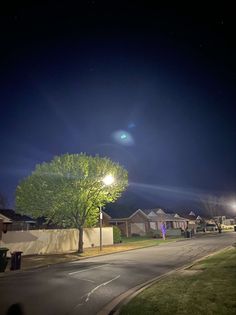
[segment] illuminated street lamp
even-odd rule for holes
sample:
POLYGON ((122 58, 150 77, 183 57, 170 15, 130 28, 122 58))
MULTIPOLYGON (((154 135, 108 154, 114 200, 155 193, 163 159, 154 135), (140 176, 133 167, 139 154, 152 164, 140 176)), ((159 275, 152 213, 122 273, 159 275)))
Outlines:
POLYGON ((233 202, 231 205, 231 206, 235 211, 236 209, 236 202, 233 202))
POLYGON ((102 179, 104 180, 102 180, 105 185, 108 186, 114 183, 114 177, 111 175, 107 175, 102 179))
MULTIPOLYGON (((103 219, 102 206, 100 206, 100 211, 99 215, 100 219, 100 251, 102 251, 102 225, 103 219)), ((105 186, 109 186, 113 184, 114 182, 114 177, 111 175, 107 175, 103 178, 102 182, 103 182, 105 186)))

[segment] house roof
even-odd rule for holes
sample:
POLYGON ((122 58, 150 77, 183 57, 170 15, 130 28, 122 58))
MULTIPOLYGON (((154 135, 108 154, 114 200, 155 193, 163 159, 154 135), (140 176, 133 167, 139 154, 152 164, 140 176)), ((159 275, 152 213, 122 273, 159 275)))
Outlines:
POLYGON ((196 219, 198 220, 202 220, 202 217, 198 215, 196 219))
POLYGON ((132 218, 134 216, 138 213, 139 213, 144 216, 144 217, 150 221, 188 221, 188 218, 182 217, 181 216, 169 213, 165 213, 163 209, 158 208, 156 209, 139 209, 134 212, 129 216, 125 217, 111 218, 110 216, 110 221, 125 221, 132 218))
POLYGON ((139 209, 136 210, 136 211, 129 216, 128 217, 118 218, 111 218, 111 221, 125 221, 132 218, 134 216, 139 213, 145 217, 146 219, 150 219, 149 218, 143 210, 139 209))
POLYGON ((176 213, 175 215, 174 213, 174 217, 178 219, 185 220, 189 221, 189 218, 188 217, 184 215, 180 215, 176 213))
POLYGON ((4 216, 12 221, 25 222, 35 222, 32 218, 28 216, 15 213, 15 211, 11 209, 0 209, 0 214, 4 216))
POLYGON ((129 219, 130 219, 138 213, 142 214, 144 217, 150 221, 189 221, 187 220, 189 219, 178 216, 177 218, 174 214, 169 213, 165 213, 162 209, 147 209, 141 210, 143 209, 138 209, 128 217, 118 218, 111 218, 112 222, 114 220, 125 221, 129 219))
POLYGON ((156 219, 156 220, 161 221, 187 221, 187 219, 185 218, 180 217, 176 217, 172 214, 168 213, 163 213, 165 214, 157 214, 156 219))
POLYGON ((4 221, 2 222, 5 223, 12 223, 12 220, 11 220, 7 217, 0 213, 0 220, 4 221))
POLYGON ((149 220, 160 221, 183 221, 183 220, 187 221, 189 219, 182 217, 178 216, 177 218, 174 214, 163 212, 165 211, 159 208, 157 209, 146 209, 142 211, 148 216, 149 220))
POLYGON ((160 208, 156 208, 152 209, 142 209, 142 210, 145 214, 149 216, 153 216, 157 214, 157 213, 160 214, 165 214, 164 210, 160 208))
POLYGON ((183 217, 189 220, 195 221, 197 219, 196 216, 190 215, 189 214, 187 215, 183 214, 183 217))
POLYGON ((111 219, 111 216, 103 210, 102 212, 104 216, 105 216, 109 219, 111 219))
POLYGON ((165 214, 165 212, 161 209, 159 209, 155 212, 158 214, 165 214))

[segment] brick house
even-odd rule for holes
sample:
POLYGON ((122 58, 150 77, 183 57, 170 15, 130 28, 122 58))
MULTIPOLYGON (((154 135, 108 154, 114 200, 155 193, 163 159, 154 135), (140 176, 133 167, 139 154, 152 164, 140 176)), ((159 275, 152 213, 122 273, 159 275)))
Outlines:
POLYGON ((164 224, 167 230, 176 229, 180 229, 184 230, 187 228, 188 224, 188 219, 181 217, 177 214, 173 214, 167 213, 163 210, 159 208, 159 209, 148 210, 144 210, 147 215, 148 215, 150 222, 150 228, 154 230, 161 230, 161 225, 164 224))
POLYGON ((120 229, 123 235, 128 237, 135 234, 142 236, 146 235, 154 230, 160 234, 161 224, 165 224, 167 231, 179 229, 185 230, 188 225, 188 219, 180 217, 181 216, 166 213, 161 209, 144 210, 138 209, 132 214, 128 217, 124 218, 111 218, 108 222, 112 225, 117 225, 120 229))
POLYGON ((132 214, 128 217, 124 218, 112 218, 108 221, 111 225, 115 225, 119 227, 121 231, 122 235, 123 235, 127 237, 131 236, 133 234, 137 234, 142 236, 147 234, 147 232, 149 228, 149 220, 147 215, 140 209, 138 209, 132 214))

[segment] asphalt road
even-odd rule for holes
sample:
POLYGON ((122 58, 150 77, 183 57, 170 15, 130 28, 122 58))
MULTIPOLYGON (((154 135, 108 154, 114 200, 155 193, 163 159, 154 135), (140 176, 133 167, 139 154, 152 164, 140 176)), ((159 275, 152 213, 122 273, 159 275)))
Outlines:
POLYGON ((199 238, 185 240, 173 243, 168 243, 163 245, 103 256, 95 257, 81 261, 51 266, 37 270, 26 271, 8 275, 0 278, 0 314, 6 314, 7 308, 13 303, 20 303, 24 306, 25 315, 54 315, 96 314, 108 303, 115 298, 129 289, 135 286, 193 261, 208 254, 233 244, 236 240, 236 232, 219 234, 215 236, 207 236, 199 238))

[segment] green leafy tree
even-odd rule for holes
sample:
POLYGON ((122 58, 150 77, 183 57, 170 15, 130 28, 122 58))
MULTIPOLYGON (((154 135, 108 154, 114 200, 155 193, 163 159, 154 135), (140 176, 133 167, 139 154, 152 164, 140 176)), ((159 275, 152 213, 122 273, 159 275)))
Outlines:
POLYGON ((82 153, 80 154, 66 154, 61 156, 57 156, 50 162, 37 165, 31 175, 21 181, 16 190, 16 208, 18 212, 35 217, 44 216, 50 221, 65 227, 73 227, 79 229, 79 237, 78 252, 83 253, 83 227, 94 226, 98 220, 99 208, 110 202, 115 202, 126 188, 128 184, 128 173, 123 167, 107 158, 103 158, 98 156, 93 157, 82 153), (104 177, 109 176, 114 178, 114 182, 109 185, 104 184, 104 177))
POLYGON ((203 203, 205 210, 206 215, 208 215, 213 222, 214 222, 218 229, 219 233, 221 232, 222 216, 223 215, 225 211, 224 209, 226 204, 227 204, 225 198, 223 197, 219 197, 211 195, 209 195, 204 198, 203 203))

